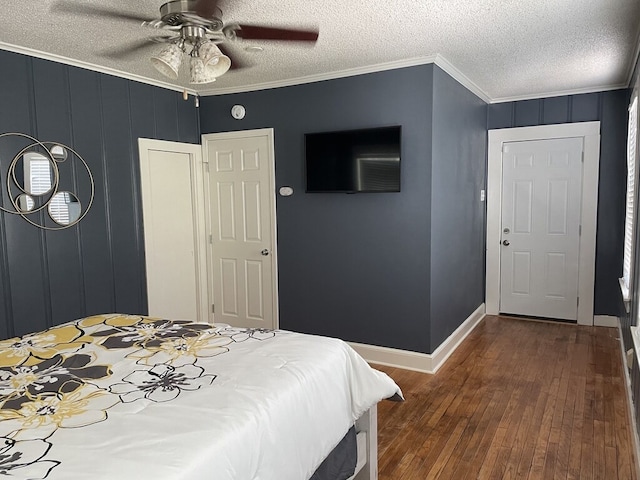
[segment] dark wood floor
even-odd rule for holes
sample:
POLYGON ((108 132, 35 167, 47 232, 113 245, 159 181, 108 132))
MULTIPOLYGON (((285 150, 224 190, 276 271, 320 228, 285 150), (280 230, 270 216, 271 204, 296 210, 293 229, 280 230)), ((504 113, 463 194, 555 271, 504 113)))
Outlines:
POLYGON ((533 321, 487 316, 434 376, 389 367, 375 366, 393 377, 402 389, 406 399, 405 403, 381 402, 378 407, 380 480, 471 479, 570 479, 590 480, 637 479, 632 438, 617 329, 533 321))

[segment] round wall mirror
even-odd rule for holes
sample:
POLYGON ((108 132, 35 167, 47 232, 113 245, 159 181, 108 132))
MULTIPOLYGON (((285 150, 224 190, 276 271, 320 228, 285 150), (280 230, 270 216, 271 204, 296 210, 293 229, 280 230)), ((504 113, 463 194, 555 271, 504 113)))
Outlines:
POLYGON ((63 191, 55 194, 50 201, 48 205, 48 211, 50 216, 57 224, 65 226, 75 223, 80 217, 82 210, 81 205, 76 195, 67 191, 63 191))
POLYGON ((64 147, 60 145, 53 145, 49 150, 51 155, 56 162, 63 162, 67 159, 68 155, 67 149, 64 147))

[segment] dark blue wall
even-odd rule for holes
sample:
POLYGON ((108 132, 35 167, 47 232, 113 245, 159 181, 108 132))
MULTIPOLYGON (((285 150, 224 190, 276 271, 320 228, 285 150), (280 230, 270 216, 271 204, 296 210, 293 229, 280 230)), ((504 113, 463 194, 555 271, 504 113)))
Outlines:
POLYGON ((290 197, 277 197, 277 220, 280 326, 286 329, 339 337, 347 340, 425 352, 430 347, 429 308, 429 245, 431 158, 432 64, 416 67, 296 86, 241 94, 202 98, 200 108, 202 133, 273 127, 275 135, 276 186, 291 185, 296 192, 290 197), (311 132, 383 126, 402 125, 401 193, 371 194, 305 194, 304 163, 304 133, 311 132), (247 112, 244 121, 236 121, 230 115, 231 105, 244 104, 247 112))
POLYGON ((487 141, 486 127, 487 105, 480 99, 436 66, 434 70, 431 215, 431 351, 435 350, 464 320, 484 302, 485 214, 485 203, 480 201, 480 191, 485 188, 487 141))
POLYGON ((629 96, 629 90, 618 90, 605 92, 512 102, 490 105, 488 112, 488 128, 491 129, 589 121, 601 121, 601 141, 597 223, 594 315, 619 315, 619 303, 620 293, 618 280, 622 272, 622 240, 624 236, 624 212, 625 208, 627 112, 629 96))
MULTIPOLYGON (((482 244, 483 219, 480 207, 452 205, 445 200, 450 193, 440 190, 441 178, 432 178, 432 136, 434 132, 434 93, 461 95, 459 99, 448 98, 438 105, 438 114, 444 122, 460 120, 448 117, 450 108, 461 108, 464 113, 474 112, 467 125, 455 129, 462 137, 454 151, 439 155, 438 175, 447 175, 449 168, 446 164, 460 156, 462 174, 445 182, 449 186, 483 179, 484 173, 486 114, 479 101, 432 64, 265 91, 205 98, 200 101, 202 133, 273 127, 275 136, 277 187, 290 184, 296 191, 292 197, 277 199, 280 324, 282 328, 337 337, 352 341, 429 353, 434 345, 432 338, 444 338, 468 317, 467 304, 477 301, 471 312, 483 302, 482 275, 459 310, 449 311, 434 326, 431 316, 433 279, 449 273, 449 266, 439 263, 436 270, 430 264, 436 253, 432 247, 431 218, 437 208, 455 215, 480 216, 469 226, 456 222, 452 230, 461 235, 471 234, 482 244), (303 140, 306 132, 375 127, 384 125, 402 125, 402 184, 400 193, 370 194, 305 194, 303 140), (241 122, 231 119, 229 109, 238 102, 247 108, 246 118, 241 122), (432 186, 438 182, 438 206, 432 205, 432 186), (465 169, 474 162, 470 175, 465 169)), ((478 278, 477 265, 482 263, 483 249, 464 247, 458 263, 467 264, 472 271, 469 280, 478 278)), ((455 297, 452 286, 438 285, 436 292, 455 297)), ((452 147, 449 137, 438 142, 439 148, 452 147)), ((435 311, 440 312, 440 301, 435 311)))
MULTIPOLYGON (((0 121, 0 133, 17 132, 29 134, 43 141, 57 141, 71 146, 87 161, 95 178, 96 192, 93 206, 87 216, 77 225, 66 230, 46 232, 29 224, 18 216, 0 213, 0 338, 45 329, 49 326, 96 313, 117 312, 145 313, 147 309, 146 288, 139 183, 138 137, 143 137, 186 142, 199 142, 198 116, 192 101, 184 102, 179 93, 85 70, 4 51, 0 51, 0 121)), ((12 151, 9 145, 0 142, 0 178, 3 206, 9 206, 5 185, 7 168, 17 151, 12 151)))

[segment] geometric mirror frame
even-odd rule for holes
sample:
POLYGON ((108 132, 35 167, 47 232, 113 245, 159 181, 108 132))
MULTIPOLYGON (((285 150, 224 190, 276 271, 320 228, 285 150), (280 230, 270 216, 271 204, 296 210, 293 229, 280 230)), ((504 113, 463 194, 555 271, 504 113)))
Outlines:
POLYGON ((85 217, 93 203, 95 188, 93 176, 85 160, 72 147, 56 142, 42 142, 28 134, 18 133, 5 133, 0 135, 1 145, 10 144, 11 152, 18 150, 8 168, 6 178, 7 196, 13 207, 13 211, 0 206, 0 210, 6 213, 19 215, 32 225, 45 230, 62 230, 75 225, 85 217), (82 172, 85 171, 89 192, 86 196, 86 205, 82 206, 80 194, 69 189, 60 190, 60 166, 71 158, 78 159, 69 168, 67 174, 71 176, 64 185, 72 184, 76 189, 82 180, 82 172), (74 169, 74 165, 83 165, 81 169, 74 169))

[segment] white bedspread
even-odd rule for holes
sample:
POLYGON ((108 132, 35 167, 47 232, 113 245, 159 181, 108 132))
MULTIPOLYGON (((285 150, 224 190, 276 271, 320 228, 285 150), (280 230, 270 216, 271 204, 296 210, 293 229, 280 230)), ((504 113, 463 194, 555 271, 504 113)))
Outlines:
POLYGON ((307 480, 359 416, 376 403, 401 391, 387 375, 372 369, 349 346, 340 340, 281 331, 235 329, 125 315, 102 315, 83 319, 36 334, 0 342, 0 443, 0 472, 11 478, 66 480, 163 480, 307 480))

